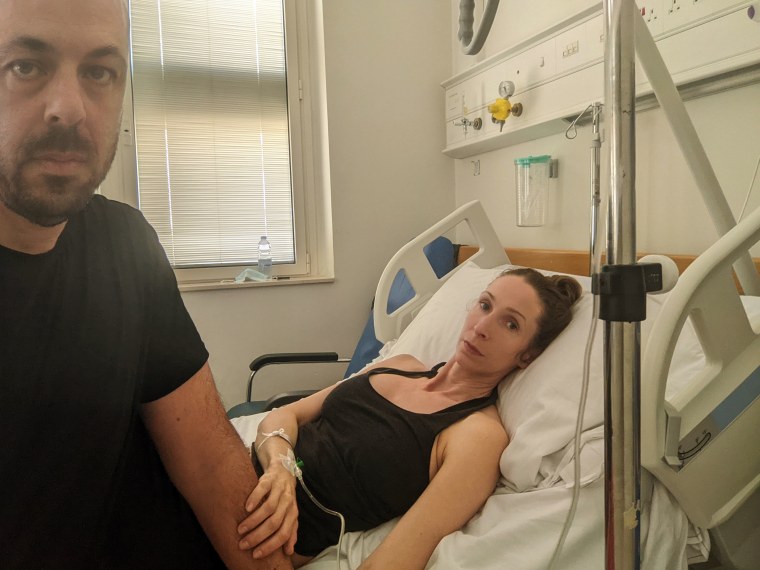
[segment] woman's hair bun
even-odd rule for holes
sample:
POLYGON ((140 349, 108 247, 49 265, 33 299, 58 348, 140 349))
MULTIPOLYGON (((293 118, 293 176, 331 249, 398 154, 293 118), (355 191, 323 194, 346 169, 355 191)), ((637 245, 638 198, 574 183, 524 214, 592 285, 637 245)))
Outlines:
POLYGON ((558 293, 566 298, 570 305, 574 304, 579 299, 582 294, 582 287, 574 278, 564 275, 553 275, 548 277, 555 285, 558 293))

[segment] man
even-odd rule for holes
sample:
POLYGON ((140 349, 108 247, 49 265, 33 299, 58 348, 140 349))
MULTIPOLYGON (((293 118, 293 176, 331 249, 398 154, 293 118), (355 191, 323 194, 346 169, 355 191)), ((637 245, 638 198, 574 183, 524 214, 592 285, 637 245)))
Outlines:
POLYGON ((63 568, 291 568, 281 550, 261 561, 239 545, 238 524, 245 516, 244 503, 256 480, 248 455, 226 418, 215 390, 204 346, 182 303, 171 269, 153 231, 136 210, 92 195, 108 171, 116 149, 128 59, 128 18, 123 0, 0 0, 0 442, 0 568, 63 568))

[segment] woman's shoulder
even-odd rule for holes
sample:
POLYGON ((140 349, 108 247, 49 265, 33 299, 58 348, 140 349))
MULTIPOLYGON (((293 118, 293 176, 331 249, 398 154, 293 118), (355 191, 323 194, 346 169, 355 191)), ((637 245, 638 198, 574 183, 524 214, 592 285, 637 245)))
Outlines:
POLYGON ((430 368, 415 357, 409 354, 400 354, 373 364, 369 369, 372 369, 384 367, 401 369, 407 371, 418 371, 427 370, 430 368))
POLYGON ((493 445, 505 447, 509 440, 507 433, 502 423, 495 405, 490 405, 469 415, 445 430, 449 443, 458 444, 464 447, 470 446, 479 441, 493 445))
MULTIPOLYGON (((436 446, 436 472, 445 464, 455 465, 468 464, 498 465, 502 453, 509 442, 509 438, 493 405, 471 414, 441 432, 436 446)), ((484 470, 482 476, 489 476, 484 470)))

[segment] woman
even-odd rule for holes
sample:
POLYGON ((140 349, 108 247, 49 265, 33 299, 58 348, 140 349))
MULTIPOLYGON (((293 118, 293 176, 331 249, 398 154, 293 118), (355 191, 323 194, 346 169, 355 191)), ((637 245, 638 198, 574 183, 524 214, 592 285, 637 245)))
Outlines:
POLYGON ((499 459, 509 440, 495 408, 496 386, 510 371, 528 366, 565 327, 572 318, 571 307, 581 294, 581 286, 568 276, 546 277, 532 269, 506 270, 489 285, 468 313, 452 359, 430 370, 411 355, 398 355, 368 369, 361 375, 269 413, 261 422, 254 450, 263 473, 245 506, 250 515, 240 526, 241 548, 255 547, 254 558, 264 557, 282 545, 296 568, 339 539, 339 521, 315 506, 297 483, 287 456, 303 459, 303 477, 308 489, 327 507, 345 515, 347 530, 366 530, 395 517, 402 516, 388 536, 364 563, 361 568, 423 568, 442 537, 462 527, 482 506, 497 484, 499 459))

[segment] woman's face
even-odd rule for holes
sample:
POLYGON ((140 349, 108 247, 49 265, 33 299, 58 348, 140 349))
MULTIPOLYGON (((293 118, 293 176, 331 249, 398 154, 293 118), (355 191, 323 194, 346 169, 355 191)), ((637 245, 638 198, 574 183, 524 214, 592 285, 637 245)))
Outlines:
POLYGON ((459 364, 474 369, 473 372, 502 377, 515 368, 527 366, 532 358, 526 351, 538 329, 538 322, 542 309, 539 298, 534 288, 521 277, 507 275, 496 279, 480 295, 475 305, 468 313, 457 347, 456 359, 459 364))

